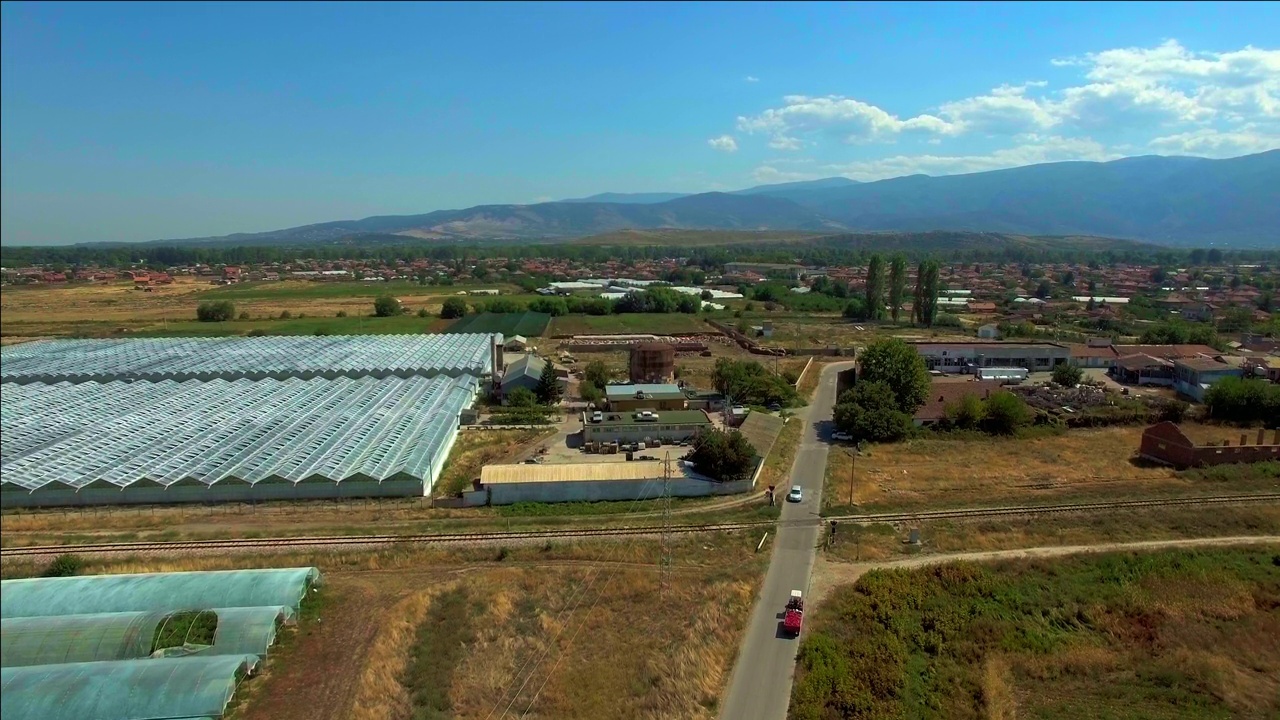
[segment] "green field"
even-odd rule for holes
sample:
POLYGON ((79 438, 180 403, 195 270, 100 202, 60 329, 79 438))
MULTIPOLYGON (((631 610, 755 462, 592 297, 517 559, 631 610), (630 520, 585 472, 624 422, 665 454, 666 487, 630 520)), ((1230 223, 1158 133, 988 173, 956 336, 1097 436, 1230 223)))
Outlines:
POLYGON ((715 332, 699 315, 681 314, 637 314, 628 314, 595 316, 589 315, 569 315, 552 318, 549 332, 551 336, 590 334, 628 334, 632 333, 657 334, 715 332))
POLYGON ((325 282, 301 280, 257 281, 214 287, 201 293, 201 299, 266 300, 279 298, 302 299, 324 299, 358 297, 375 297, 385 294, 400 296, 424 296, 428 295, 451 296, 462 290, 497 289, 507 292, 519 292, 514 286, 493 283, 461 284, 451 286, 423 285, 409 281, 370 282, 360 281, 325 282))
POLYGON ((194 321, 171 322, 165 325, 123 335, 110 334, 111 337, 182 337, 247 335, 251 333, 270 335, 325 335, 405 334, 441 332, 450 322, 434 318, 421 318, 411 314, 392 317, 354 316, 343 317, 311 317, 287 319, 239 320, 209 323, 194 321))
POLYGON ((551 319, 549 314, 528 311, 521 313, 486 313, 465 316, 449 326, 446 332, 451 333, 501 333, 505 336, 520 335, 527 337, 539 337, 544 334, 551 319))
POLYGON ((806 720, 843 717, 874 718, 1258 718, 1280 718, 1280 554, 1273 548, 1104 555, 986 565, 963 563, 908 570, 871 571, 853 585, 836 589, 815 614, 812 633, 802 642, 789 717, 806 720))

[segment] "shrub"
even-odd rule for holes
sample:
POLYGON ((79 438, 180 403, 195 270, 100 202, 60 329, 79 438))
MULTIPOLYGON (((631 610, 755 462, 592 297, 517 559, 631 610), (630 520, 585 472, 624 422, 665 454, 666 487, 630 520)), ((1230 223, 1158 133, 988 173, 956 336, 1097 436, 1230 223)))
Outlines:
POLYGON ((982 401, 976 394, 969 394, 962 397, 957 401, 947 405, 944 409, 947 425, 952 428, 963 430, 975 430, 980 428, 986 414, 982 401))
POLYGON ((233 304, 229 301, 211 301, 200 303, 197 309, 197 319, 201 322, 221 322, 231 320, 235 315, 235 309, 233 304))
POLYGON ((399 300, 391 295, 383 295, 376 298, 374 304, 375 315, 378 317, 388 317, 397 316, 403 313, 404 309, 399 300))
POLYGON ((348 316, 346 311, 345 310, 341 310, 336 313, 336 317, 340 318, 344 318, 348 316))
POLYGON ((416 314, 418 318, 425 318, 429 317, 429 313, 425 307, 418 309, 416 314))
POLYGON ((266 336, 268 333, 264 329, 258 328, 245 333, 247 337, 259 337, 266 336))
POLYGON ((506 403, 509 407, 532 407, 537 405, 538 401, 537 396, 527 388, 519 387, 507 394, 506 403))
POLYGON ((1008 391, 1000 391, 993 394, 984 401, 984 424, 988 432, 995 434, 1013 435, 1019 428, 1031 423, 1031 412, 1025 402, 1018 396, 1008 391))
POLYGON ((856 441, 891 442, 903 439, 912 432, 912 417, 898 408, 897 399, 892 389, 885 382, 860 380, 854 387, 841 395, 833 411, 833 419, 837 428, 851 434, 856 441))
POLYGON ((1054 367, 1052 373, 1052 379, 1054 383, 1064 387, 1074 387, 1079 384, 1083 378, 1083 370, 1078 366, 1069 362, 1063 362, 1054 367))
POLYGON ((443 319, 454 319, 464 317, 467 313, 467 304, 460 298, 455 297, 446 299, 443 304, 439 317, 443 319))
POLYGON ((240 320, 250 320, 250 314, 246 311, 242 311, 237 318, 240 320))
POLYGON ((44 577, 66 577, 78 575, 83 566, 83 561, 80 556, 73 554, 63 554, 54 558, 42 575, 44 577))
POLYGON ((1205 404, 1210 417, 1214 419, 1233 422, 1246 422, 1263 421, 1275 428, 1280 422, 1280 386, 1256 379, 1245 379, 1232 377, 1221 380, 1210 387, 1205 396, 1205 404))
POLYGON ((287 310, 283 310, 285 311, 281 311, 278 317, 283 320, 292 319, 293 316, 291 312, 287 310))

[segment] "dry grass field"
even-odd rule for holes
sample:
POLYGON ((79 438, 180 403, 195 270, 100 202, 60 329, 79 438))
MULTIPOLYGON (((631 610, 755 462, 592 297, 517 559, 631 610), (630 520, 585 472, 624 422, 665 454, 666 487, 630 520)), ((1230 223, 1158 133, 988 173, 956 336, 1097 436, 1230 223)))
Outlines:
POLYGON ((929 567, 875 570, 832 592, 807 624, 812 628, 802 644, 789 717, 807 720, 833 717, 886 718, 914 717, 1075 719, 1274 718, 1280 713, 1280 559, 1275 546, 1129 552, 979 564, 967 561, 929 567))
POLYGON ((460 432, 434 490, 436 497, 450 496, 464 489, 469 489, 471 480, 479 476, 482 467, 488 464, 509 462, 513 456, 537 441, 555 434, 555 428, 549 427, 536 430, 474 430, 460 432))
POLYGON ((339 312, 346 313, 350 322, 373 313, 373 298, 385 293, 395 294, 412 314, 423 308, 434 318, 446 298, 457 295, 458 289, 420 286, 409 283, 320 283, 296 280, 248 283, 235 286, 215 286, 204 280, 179 276, 172 285, 155 286, 151 292, 136 290, 128 283, 20 286, 9 286, 0 291, 0 333, 6 336, 83 335, 117 335, 126 332, 190 332, 184 325, 194 325, 197 305, 205 300, 229 300, 235 305, 237 316, 246 312, 251 320, 214 326, 202 324, 204 331, 243 332, 273 327, 260 322, 287 312, 302 319, 335 318, 339 312))
MULTIPOLYGON (((656 542, 641 542, 514 546, 509 549, 400 550, 395 552, 220 558, 137 559, 108 562, 90 559, 84 572, 131 572, 318 564, 325 576, 317 603, 297 631, 286 632, 263 675, 244 684, 234 717, 240 720, 431 718, 484 718, 509 712, 535 718, 712 718, 768 556, 754 553, 756 538, 734 533, 677 539, 673 548, 673 569, 665 597, 660 595, 656 542)), ((6 578, 40 570, 5 563, 6 578)))
MULTIPOLYGON (((950 439, 946 435, 872 447, 857 458, 854 473, 854 504, 862 511, 1059 502, 1094 499, 1135 499, 1160 495, 1235 492, 1280 488, 1280 478, 1248 478, 1227 482, 1212 481, 1133 459, 1144 428, 1139 426, 1070 431, 1064 434, 1022 439, 950 439)), ((825 498, 831 507, 848 506, 851 459, 847 446, 834 446, 829 454, 825 498)), ((1227 439, 1238 442, 1239 429, 1187 424, 1185 429, 1200 440, 1227 439)))
POLYGON ((824 555, 829 561, 862 562, 947 553, 1009 550, 1023 548, 1221 537, 1280 535, 1280 505, 1259 505, 1150 508, 1140 511, 1110 511, 1034 517, 923 521, 919 522, 842 527, 824 555), (911 545, 906 542, 912 529, 919 530, 921 545, 911 545))

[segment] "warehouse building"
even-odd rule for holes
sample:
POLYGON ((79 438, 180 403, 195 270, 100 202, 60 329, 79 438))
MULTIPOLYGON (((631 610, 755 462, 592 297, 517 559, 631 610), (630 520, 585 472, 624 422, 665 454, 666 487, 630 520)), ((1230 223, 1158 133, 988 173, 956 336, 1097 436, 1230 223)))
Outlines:
POLYGON ((688 497, 742 493, 752 488, 752 480, 726 483, 719 483, 699 475, 686 462, 672 459, 670 463, 671 480, 664 484, 664 461, 649 461, 551 464, 547 465, 489 465, 484 467, 475 490, 464 493, 464 505, 505 505, 520 502, 567 502, 618 501, 648 499, 662 496, 666 484, 672 497, 688 497))
POLYGON ((929 369, 943 372, 972 374, 976 368, 989 367, 1021 367, 1033 372, 1052 370, 1054 366, 1071 360, 1071 349, 1066 345, 1049 342, 1007 343, 1001 342, 968 342, 952 343, 918 342, 912 344, 920 356, 924 358, 929 369))
POLYGON ((600 414, 601 419, 597 422, 591 413, 583 413, 583 443, 646 443, 656 441, 667 444, 690 440, 700 433, 713 428, 712 421, 706 412, 698 410, 607 412, 600 414))

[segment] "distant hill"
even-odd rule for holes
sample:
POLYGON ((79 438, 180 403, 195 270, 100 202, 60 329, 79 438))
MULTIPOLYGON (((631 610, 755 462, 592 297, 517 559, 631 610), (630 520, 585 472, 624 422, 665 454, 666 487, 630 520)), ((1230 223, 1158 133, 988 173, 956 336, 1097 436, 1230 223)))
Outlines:
POLYGON ((431 241, 567 239, 630 230, 670 230, 799 231, 825 233, 960 231, 1028 236, 1088 236, 1129 239, 1176 245, 1280 246, 1280 150, 1229 159, 1145 156, 1106 162, 1064 162, 944 177, 917 175, 864 183, 840 178, 760 186, 729 193, 680 194, 676 193, 603 194, 575 200, 527 205, 491 205, 405 216, 377 216, 359 220, 330 222, 260 233, 160 241, 153 244, 290 245, 336 242, 352 236, 395 235, 431 241))

